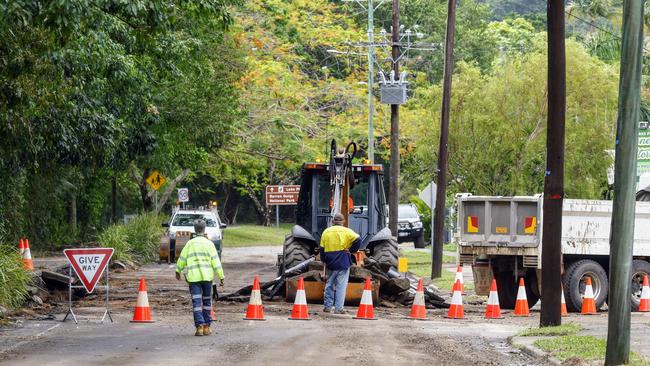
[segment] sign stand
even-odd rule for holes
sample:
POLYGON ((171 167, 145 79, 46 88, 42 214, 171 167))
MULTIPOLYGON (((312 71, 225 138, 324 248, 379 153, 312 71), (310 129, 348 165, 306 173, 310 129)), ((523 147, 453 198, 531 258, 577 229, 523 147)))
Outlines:
MULTIPOLYGON (((69 268, 69 276, 71 280, 69 283, 68 310, 62 322, 66 321, 70 314, 75 323, 78 324, 78 321, 72 307, 72 293, 73 289, 80 288, 86 288, 83 286, 72 286, 72 265, 69 268)), ((106 286, 95 286, 97 287, 106 289, 106 295, 105 299, 106 301, 105 310, 101 320, 102 325, 107 315, 112 324, 113 320, 109 308, 109 270, 107 265, 105 269, 106 279, 106 286)))

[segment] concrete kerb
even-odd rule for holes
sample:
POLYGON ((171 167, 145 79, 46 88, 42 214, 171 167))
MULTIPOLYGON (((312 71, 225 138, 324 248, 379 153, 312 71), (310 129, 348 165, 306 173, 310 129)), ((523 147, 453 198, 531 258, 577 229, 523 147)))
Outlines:
POLYGON ((510 345, 520 350, 524 353, 534 358, 542 358, 547 360, 554 365, 559 366, 563 363, 559 359, 553 356, 549 353, 542 350, 538 348, 534 345, 534 342, 540 339, 554 338, 552 337, 544 337, 536 336, 529 337, 514 336, 507 338, 510 345))

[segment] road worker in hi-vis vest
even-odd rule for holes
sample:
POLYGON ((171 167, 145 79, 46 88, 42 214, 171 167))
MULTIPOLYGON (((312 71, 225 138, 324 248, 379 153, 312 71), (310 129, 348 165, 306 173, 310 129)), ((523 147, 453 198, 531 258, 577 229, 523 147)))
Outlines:
POLYGON ((196 328, 196 336, 206 336, 211 334, 210 326, 211 322, 211 299, 212 283, 216 272, 220 280, 220 285, 224 286, 224 275, 220 259, 213 242, 206 238, 205 233, 206 223, 203 219, 194 220, 194 226, 196 237, 188 241, 181 252, 177 261, 176 278, 181 281, 181 273, 186 270, 185 278, 189 285, 192 301, 194 321, 196 328))

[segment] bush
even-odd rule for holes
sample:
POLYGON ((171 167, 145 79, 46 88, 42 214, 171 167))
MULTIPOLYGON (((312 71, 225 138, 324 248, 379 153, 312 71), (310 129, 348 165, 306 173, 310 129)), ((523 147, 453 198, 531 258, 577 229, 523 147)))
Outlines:
POLYGON ((163 218, 152 213, 147 213, 138 216, 123 225, 113 225, 104 230, 98 237, 98 241, 102 247, 109 247, 115 249, 114 258, 117 259, 135 260, 146 263, 156 260, 161 236, 163 232, 161 225, 163 218))
POLYGON ((101 246, 114 249, 113 259, 120 260, 131 260, 133 259, 128 240, 126 228, 124 225, 111 225, 99 234, 98 240, 101 246))
POLYGON ((27 286, 30 280, 29 274, 24 268, 19 251, 15 248, 8 245, 0 245, 0 305, 11 309, 19 307, 23 302, 27 294, 27 286))

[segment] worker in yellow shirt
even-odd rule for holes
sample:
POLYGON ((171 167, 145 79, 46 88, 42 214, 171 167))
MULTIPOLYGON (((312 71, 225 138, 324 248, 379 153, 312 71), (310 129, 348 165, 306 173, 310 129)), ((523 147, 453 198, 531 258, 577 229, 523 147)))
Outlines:
POLYGON ((186 270, 185 278, 189 285, 190 293, 192 297, 192 301, 194 321, 196 329, 196 336, 206 336, 212 333, 210 329, 211 319, 211 299, 212 283, 216 272, 220 280, 220 285, 224 286, 224 275, 220 259, 213 242, 206 238, 205 233, 206 223, 203 219, 194 220, 194 226, 196 237, 188 241, 181 252, 177 261, 176 278, 181 281, 181 274, 184 269, 186 270))
POLYGON ((358 251, 360 244, 360 239, 359 235, 347 227, 343 226, 344 218, 342 214, 336 213, 332 219, 332 226, 322 232, 320 246, 321 260, 325 263, 327 270, 327 281, 324 292, 324 312, 333 312, 339 314, 346 314, 344 307, 345 296, 352 262, 350 253, 358 251))

